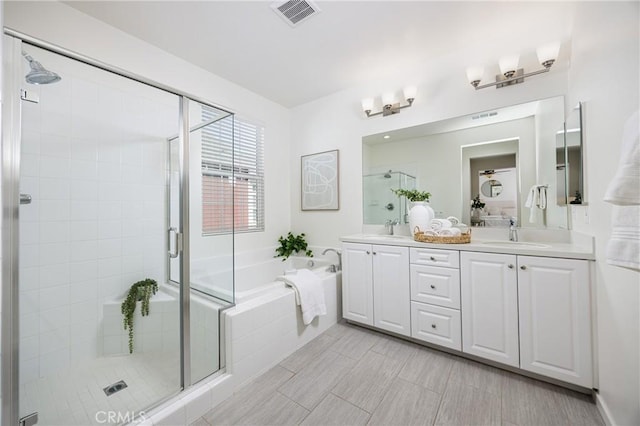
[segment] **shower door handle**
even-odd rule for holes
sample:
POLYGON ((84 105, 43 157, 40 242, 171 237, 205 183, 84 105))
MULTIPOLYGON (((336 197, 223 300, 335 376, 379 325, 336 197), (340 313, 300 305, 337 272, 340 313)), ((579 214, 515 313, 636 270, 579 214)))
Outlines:
POLYGON ((178 232, 177 228, 171 226, 168 230, 167 239, 168 249, 168 253, 170 258, 177 258, 179 254, 179 238, 180 234, 178 232), (171 250, 171 237, 172 231, 174 234, 174 251, 171 250))
POLYGON ((21 193, 20 196, 20 204, 31 204, 32 200, 32 196, 28 194, 25 194, 21 193))

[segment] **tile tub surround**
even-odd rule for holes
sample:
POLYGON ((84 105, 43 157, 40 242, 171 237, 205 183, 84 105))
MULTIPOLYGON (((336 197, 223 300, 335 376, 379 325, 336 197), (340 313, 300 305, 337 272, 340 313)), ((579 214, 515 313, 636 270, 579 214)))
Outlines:
POLYGON ((253 381, 191 424, 196 425, 272 424, 345 425, 436 424, 440 425, 489 424, 538 425, 543 424, 566 425, 574 424, 605 425, 589 396, 407 342, 396 338, 340 322, 253 381))

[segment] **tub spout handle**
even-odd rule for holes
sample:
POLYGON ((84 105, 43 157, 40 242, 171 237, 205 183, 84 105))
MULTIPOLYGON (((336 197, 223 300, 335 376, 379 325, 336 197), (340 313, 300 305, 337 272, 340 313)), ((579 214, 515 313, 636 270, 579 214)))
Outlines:
POLYGON ((328 252, 335 252, 338 258, 337 272, 342 270, 341 257, 341 253, 340 251, 333 248, 326 248, 322 253, 322 255, 324 255, 328 252))

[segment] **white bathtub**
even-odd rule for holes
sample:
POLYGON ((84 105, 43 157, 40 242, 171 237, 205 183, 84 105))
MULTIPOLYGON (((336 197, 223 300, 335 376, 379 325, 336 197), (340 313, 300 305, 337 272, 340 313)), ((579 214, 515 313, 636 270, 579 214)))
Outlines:
POLYGON ((341 319, 341 272, 333 273, 327 270, 331 263, 325 258, 295 258, 288 262, 267 262, 255 266, 256 270, 249 268, 236 275, 253 283, 253 287, 240 280, 237 287, 245 289, 236 293, 236 306, 223 312, 225 332, 226 358, 227 372, 233 374, 235 383, 241 384, 255 377, 280 362, 292 353, 322 333, 341 319), (294 266, 306 268, 308 260, 314 260, 314 266, 310 269, 320 276, 324 291, 327 314, 316 318, 308 325, 304 325, 299 307, 296 303, 293 289, 286 286, 283 282, 275 281, 275 277, 294 266), (255 277, 248 279, 255 273, 259 273, 261 268, 262 283, 255 277), (270 281, 263 277, 273 277, 270 281))
POLYGON ((326 257, 291 257, 283 262, 281 258, 270 258, 266 260, 256 261, 246 264, 247 260, 237 260, 235 271, 235 277, 228 265, 232 264, 230 258, 214 258, 200 259, 192 261, 191 280, 192 288, 196 289, 230 302, 241 303, 252 298, 259 296, 283 284, 275 282, 276 277, 284 274, 286 270, 306 268, 317 270, 325 269, 331 265, 330 258, 326 257))

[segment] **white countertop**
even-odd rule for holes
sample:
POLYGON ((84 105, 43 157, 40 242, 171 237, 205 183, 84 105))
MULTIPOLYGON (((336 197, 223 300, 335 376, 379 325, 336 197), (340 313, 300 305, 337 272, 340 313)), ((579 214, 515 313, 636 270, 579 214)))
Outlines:
POLYGON ((341 241, 346 242, 387 245, 465 251, 473 251, 522 255, 593 260, 595 259, 593 237, 574 233, 565 230, 551 231, 521 232, 525 238, 521 237, 519 243, 510 243, 507 238, 507 231, 499 232, 478 232, 474 229, 472 233, 471 243, 465 244, 443 244, 427 243, 414 241, 412 237, 405 235, 357 234, 340 237, 341 241))

